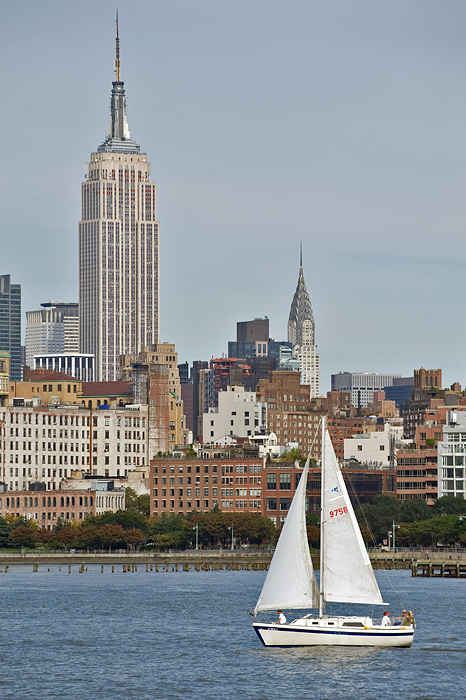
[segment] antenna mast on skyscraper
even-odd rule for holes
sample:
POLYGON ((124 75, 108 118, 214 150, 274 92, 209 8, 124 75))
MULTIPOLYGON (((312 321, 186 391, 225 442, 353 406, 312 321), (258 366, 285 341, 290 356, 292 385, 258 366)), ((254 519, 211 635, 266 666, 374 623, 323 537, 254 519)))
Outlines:
POLYGON ((115 62, 116 80, 118 82, 120 82, 120 50, 119 41, 118 18, 118 9, 116 12, 116 58, 115 62))

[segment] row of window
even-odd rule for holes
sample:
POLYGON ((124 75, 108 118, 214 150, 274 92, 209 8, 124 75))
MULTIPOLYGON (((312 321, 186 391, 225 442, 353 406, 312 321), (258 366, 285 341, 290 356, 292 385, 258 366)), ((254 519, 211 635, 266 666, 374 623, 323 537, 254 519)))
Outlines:
POLYGON ((42 500, 42 507, 57 507, 57 501, 60 500, 60 506, 64 507, 75 506, 77 501, 79 501, 79 506, 88 506, 88 500, 90 506, 93 506, 94 499, 93 496, 80 496, 75 498, 75 496, 58 497, 54 496, 42 497, 34 496, 26 496, 22 499, 19 497, 7 496, 9 497, 0 498, 0 507, 2 507, 2 501, 3 499, 5 508, 21 507, 21 499, 23 501, 23 505, 25 508, 30 507, 38 507, 40 499, 42 500))
MULTIPOLYGON (((248 473, 248 465, 222 465, 221 472, 222 474, 233 473, 243 474, 244 473, 248 473)), ((175 466, 165 467, 153 466, 153 474, 158 474, 160 468, 160 473, 165 474, 167 473, 174 474, 176 470, 175 466)), ((190 466, 178 465, 178 472, 182 474, 185 470, 188 474, 192 473, 193 466, 190 466)), ((217 473, 217 465, 204 465, 203 473, 208 474, 210 470, 214 473, 217 473)), ((261 472, 261 465, 249 465, 249 473, 254 473, 256 474, 261 472)), ((194 473, 201 473, 201 465, 194 466, 194 473)))
MULTIPOLYGON (((23 415, 23 423, 28 424, 44 425, 77 426, 85 426, 90 427, 91 423, 91 416, 47 414, 41 413, 20 413, 10 412, 10 424, 20 424, 20 415, 23 415), (40 421, 40 415, 42 415, 42 421, 40 421), (35 415, 35 421, 32 419, 35 415)), ((147 419, 138 417, 126 416, 124 419, 124 427, 130 427, 145 428, 147 419)), ((98 428, 98 416, 92 416, 92 425, 98 428)), ((104 416, 105 426, 110 426, 110 416, 104 416)), ((117 426, 121 426, 122 417, 117 415, 116 422, 117 426)), ((3 413, 1 420, 6 421, 6 413, 3 413)))

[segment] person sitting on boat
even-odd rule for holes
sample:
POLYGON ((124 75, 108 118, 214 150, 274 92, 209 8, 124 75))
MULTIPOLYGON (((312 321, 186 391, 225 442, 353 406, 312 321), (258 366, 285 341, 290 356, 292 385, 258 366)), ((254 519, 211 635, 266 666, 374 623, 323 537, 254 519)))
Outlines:
POLYGON ((278 610, 279 619, 277 623, 278 624, 286 624, 287 622, 286 617, 283 613, 282 610, 278 610))
POLYGON ((409 624, 411 624, 414 628, 415 626, 415 622, 412 611, 408 611, 408 615, 410 620, 409 624))
POLYGON ((408 626, 412 624, 411 619, 411 617, 406 610, 403 610, 402 613, 402 620, 401 625, 404 626, 408 626))
POLYGON ((389 612, 387 610, 383 615, 381 626, 390 626, 389 612))

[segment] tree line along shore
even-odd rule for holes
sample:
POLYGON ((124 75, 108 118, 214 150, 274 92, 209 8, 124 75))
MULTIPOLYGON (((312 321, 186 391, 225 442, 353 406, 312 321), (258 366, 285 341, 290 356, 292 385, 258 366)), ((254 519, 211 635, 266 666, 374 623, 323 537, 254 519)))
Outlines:
MULTIPOLYGON (((217 508, 205 513, 194 511, 187 514, 163 513, 159 516, 149 517, 149 496, 137 496, 132 489, 127 489, 126 510, 89 516, 84 522, 72 523, 59 519, 53 529, 40 529, 34 521, 10 516, 0 517, 0 549, 29 548, 62 549, 79 548, 96 549, 127 548, 151 551, 165 551, 172 549, 209 548, 235 548, 274 545, 278 539, 282 525, 276 527, 271 520, 258 513, 244 512, 226 513, 217 508)), ((422 499, 402 501, 390 496, 378 495, 370 502, 357 506, 356 513, 364 540, 369 545, 385 544, 395 522, 397 546, 407 546, 466 545, 466 504, 462 497, 444 496, 438 499, 433 506, 428 506, 422 499)), ((307 518, 307 532, 311 550, 319 548, 320 530, 320 516, 311 513, 307 518)))

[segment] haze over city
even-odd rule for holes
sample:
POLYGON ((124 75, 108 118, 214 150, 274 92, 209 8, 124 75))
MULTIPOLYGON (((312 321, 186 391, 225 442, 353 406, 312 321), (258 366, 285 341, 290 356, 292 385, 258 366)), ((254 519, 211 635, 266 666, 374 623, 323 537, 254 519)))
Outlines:
MULTIPOLYGON (((151 176, 157 183, 161 246, 161 339, 176 343, 179 362, 220 356, 235 337, 237 321, 268 315, 272 338, 285 340, 287 319, 298 276, 300 240, 303 244, 304 273, 314 312, 320 359, 321 392, 328 390, 331 372, 360 370, 411 375, 414 367, 443 367, 444 385, 465 380, 462 354, 454 350, 465 343, 465 330, 458 322, 465 300, 459 281, 465 259, 464 226, 466 75, 465 47, 466 9, 463 3, 369 2, 257 2, 120 2, 121 72, 126 87, 130 132, 152 164, 151 176), (455 345, 445 342, 455 329, 455 345)), ((1 193, 1 270, 22 287, 22 314, 49 300, 78 301, 78 225, 85 163, 107 131, 113 69, 116 8, 112 2, 53 2, 4 4, 1 11, 1 59, 4 66, 1 193)))

